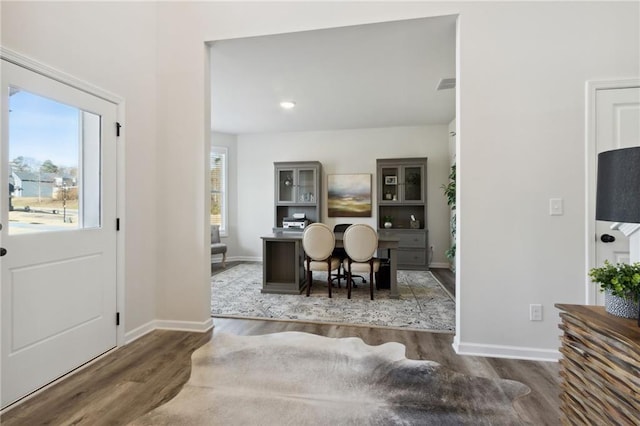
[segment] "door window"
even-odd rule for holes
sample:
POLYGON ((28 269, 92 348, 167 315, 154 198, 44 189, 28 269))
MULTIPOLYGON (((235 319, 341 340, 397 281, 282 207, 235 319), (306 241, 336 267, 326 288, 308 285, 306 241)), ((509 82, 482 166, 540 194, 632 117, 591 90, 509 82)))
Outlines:
POLYGON ((9 155, 8 159, 9 183, 9 197, 3 202, 8 202, 9 222, 8 232, 13 235, 27 233, 57 231, 99 227, 101 223, 100 216, 100 138, 101 116, 13 87, 9 87, 9 155))

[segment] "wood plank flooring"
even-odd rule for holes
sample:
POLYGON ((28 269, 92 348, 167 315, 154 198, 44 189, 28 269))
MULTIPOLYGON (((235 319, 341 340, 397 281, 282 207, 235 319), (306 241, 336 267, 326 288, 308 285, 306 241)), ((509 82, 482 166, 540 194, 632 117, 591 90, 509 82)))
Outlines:
POLYGON ((440 268, 430 268, 430 270, 435 277, 445 288, 450 294, 452 296, 455 298, 456 293, 455 286, 455 274, 450 269, 440 268))
MULTIPOLYGON (((190 357, 193 351, 210 339, 212 333, 193 333, 157 330, 126 346, 114 351, 76 374, 72 375, 0 416, 2 426, 25 425, 117 425, 125 424, 167 401, 177 394, 190 375, 190 357)), ((515 403, 523 418, 535 425, 554 425, 559 423, 558 364, 553 363, 485 358, 456 355, 451 346, 453 336, 449 334, 350 326, 255 320, 223 319, 214 318, 214 333, 230 333, 240 335, 255 335, 286 331, 301 331, 332 337, 359 337, 369 344, 375 345, 391 341, 406 344, 408 358, 432 360, 461 373, 492 378, 498 377, 517 380, 529 386, 533 391, 515 403)))

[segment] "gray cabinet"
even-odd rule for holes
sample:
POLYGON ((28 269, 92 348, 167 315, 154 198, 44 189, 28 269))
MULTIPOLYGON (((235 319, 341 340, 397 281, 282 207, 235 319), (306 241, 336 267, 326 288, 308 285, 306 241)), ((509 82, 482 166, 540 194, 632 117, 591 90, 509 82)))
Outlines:
POLYGON ((377 159, 377 217, 379 231, 399 239, 398 258, 398 268, 428 270, 429 252, 427 218, 427 193, 426 188, 427 158, 401 158, 397 159, 377 159), (385 227, 386 222, 392 223, 390 228, 385 227))
POLYGON ((416 204, 424 204, 426 200, 425 178, 426 168, 426 159, 415 159, 418 160, 424 160, 424 165, 421 161, 413 163, 414 159, 378 160, 378 200, 380 204, 387 205, 416 204))
POLYGON ((284 233, 280 233, 262 237, 263 245, 263 285, 261 293, 289 294, 300 294, 306 288, 304 268, 303 264, 304 252, 302 248, 300 234, 284 233))
POLYGON ((320 162, 312 161, 304 162, 274 162, 275 182, 275 228, 282 228, 283 218, 292 217, 294 213, 304 213, 310 222, 319 222, 321 207, 321 179, 322 167, 320 162))

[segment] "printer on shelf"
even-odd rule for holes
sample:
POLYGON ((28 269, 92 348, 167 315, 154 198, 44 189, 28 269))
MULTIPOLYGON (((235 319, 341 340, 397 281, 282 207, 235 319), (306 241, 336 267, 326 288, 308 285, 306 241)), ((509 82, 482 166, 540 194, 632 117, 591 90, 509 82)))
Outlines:
POLYGON ((299 229, 303 229, 310 223, 308 219, 306 219, 306 215, 303 213, 294 213, 292 217, 285 217, 283 220, 283 228, 287 229, 292 228, 299 229))

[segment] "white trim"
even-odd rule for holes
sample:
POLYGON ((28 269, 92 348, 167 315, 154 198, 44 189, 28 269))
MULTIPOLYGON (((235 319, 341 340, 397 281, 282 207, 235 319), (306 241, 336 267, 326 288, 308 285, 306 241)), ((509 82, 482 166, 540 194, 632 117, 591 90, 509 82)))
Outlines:
POLYGON ((116 293, 116 311, 120 313, 120 324, 116 330, 116 346, 126 345, 127 338, 125 332, 126 327, 125 308, 125 291, 126 287, 125 262, 125 193, 124 188, 125 182, 125 131, 125 102, 123 98, 64 72, 39 62, 27 56, 4 47, 0 45, 0 59, 4 60, 94 96, 112 103, 116 105, 116 119, 122 126, 121 134, 118 138, 116 150, 116 216, 121 219, 120 223, 121 227, 116 237, 116 293))
POLYGON ((597 150, 596 143, 596 94, 598 90, 617 89, 640 87, 640 78, 635 78, 594 81, 587 81, 585 87, 585 131, 586 135, 585 142, 585 216, 585 249, 586 271, 584 271, 585 283, 585 298, 586 304, 596 304, 598 299, 599 287, 592 283, 588 275, 588 271, 596 266, 596 236, 595 215, 596 169, 597 150))
POLYGON ((0 58, 12 63, 77 89, 115 104, 120 104, 125 100, 114 94, 57 69, 41 63, 27 56, 4 47, 0 46, 0 58))
POLYGON ((207 319, 208 320, 202 322, 184 321, 160 320, 152 320, 126 333, 126 345, 156 330, 170 330, 190 332, 206 332, 211 330, 214 326, 212 317, 207 319))
POLYGON ((125 150, 126 144, 125 102, 122 99, 117 105, 117 120, 121 125, 120 136, 116 138, 117 142, 116 147, 116 217, 120 219, 119 224, 121 229, 117 232, 116 239, 117 251, 116 255, 117 305, 117 309, 120 314, 120 323, 117 329, 117 345, 120 346, 126 344, 126 336, 125 332, 126 328, 126 296, 125 298, 126 280, 125 268, 126 262, 126 229, 127 225, 126 214, 126 194, 125 190, 126 178, 125 164, 126 160, 125 150))
POLYGON ((431 268, 438 268, 449 269, 451 268, 451 264, 447 262, 433 262, 429 264, 430 269, 431 268))
POLYGON ((206 332, 211 330, 214 326, 212 317, 202 322, 188 321, 157 320, 155 322, 155 328, 157 329, 170 330, 192 332, 206 332))
POLYGON ((137 328, 126 333, 124 345, 131 343, 136 340, 153 331, 156 329, 155 320, 152 320, 138 327, 137 328))
POLYGON ((455 89, 455 130, 456 134, 455 141, 456 171, 456 232, 454 240, 456 247, 456 253, 454 259, 453 271, 455 270, 455 309, 455 331, 454 342, 459 342, 459 337, 461 333, 462 293, 462 279, 461 256, 463 252, 461 241, 461 237, 464 227, 463 204, 461 200, 462 181, 460 176, 464 176, 463 155, 461 149, 463 138, 463 132, 461 132, 461 125, 464 121, 461 105, 463 101, 462 90, 464 79, 461 70, 462 55, 461 54, 461 37, 463 29, 461 13, 456 16, 456 41, 455 60, 456 68, 455 73, 457 86, 461 89, 455 89))
POLYGON ((458 355, 463 355, 489 357, 500 358, 530 360, 534 361, 557 362, 561 357, 559 350, 540 349, 536 348, 499 345, 468 343, 461 342, 454 338, 453 348, 458 355))
POLYGON ((252 256, 254 257, 248 256, 235 256, 233 257, 229 257, 227 258, 227 262, 232 261, 238 261, 257 262, 263 262, 263 257, 261 256, 252 256))
MULTIPOLYGON (((263 262, 263 257, 235 256, 231 257, 227 256, 226 263, 233 262, 263 262)), ((218 264, 222 263, 222 255, 216 255, 211 255, 211 264, 218 264)))

